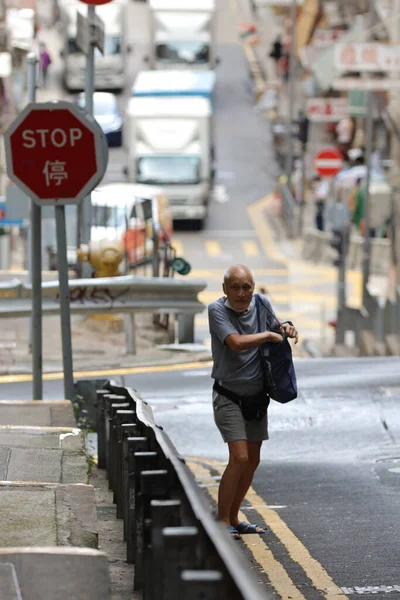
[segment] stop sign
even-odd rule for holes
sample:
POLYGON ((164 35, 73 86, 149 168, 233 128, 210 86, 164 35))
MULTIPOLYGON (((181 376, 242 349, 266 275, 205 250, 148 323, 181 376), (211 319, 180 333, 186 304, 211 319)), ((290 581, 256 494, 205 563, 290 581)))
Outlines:
POLYGON ((4 134, 6 157, 7 173, 10 179, 37 203, 43 206, 48 205, 78 204, 102 179, 107 165, 107 142, 100 127, 93 117, 76 106, 68 102, 59 101, 47 103, 29 103, 4 134))
POLYGON ((92 5, 97 6, 106 4, 112 1, 113 0, 79 0, 82 2, 88 5, 92 5))
POLYGON ((343 167, 344 163, 341 153, 335 148, 328 148, 319 152, 315 157, 314 162, 314 166, 319 175, 323 177, 332 177, 336 175, 343 167))

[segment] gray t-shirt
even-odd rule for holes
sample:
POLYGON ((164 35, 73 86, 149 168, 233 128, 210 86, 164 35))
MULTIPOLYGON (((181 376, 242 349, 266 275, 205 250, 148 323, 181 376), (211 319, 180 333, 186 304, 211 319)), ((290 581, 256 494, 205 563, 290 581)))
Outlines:
MULTIPOLYGON (((261 367, 258 348, 250 349, 239 352, 232 351, 225 342, 227 335, 240 333, 246 335, 258 333, 257 314, 255 297, 253 296, 249 309, 246 313, 238 313, 224 305, 227 297, 222 297, 208 306, 209 326, 213 360, 212 378, 218 381, 223 386, 241 395, 257 393, 263 388, 263 375, 261 367)), ((261 330, 265 331, 276 325, 277 318, 267 297, 260 294, 263 303, 260 307, 260 314, 261 330)))

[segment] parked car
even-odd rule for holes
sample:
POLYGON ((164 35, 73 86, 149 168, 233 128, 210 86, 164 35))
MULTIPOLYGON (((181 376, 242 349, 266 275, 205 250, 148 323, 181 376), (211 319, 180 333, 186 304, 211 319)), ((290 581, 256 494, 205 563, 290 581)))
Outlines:
MULTIPOLYGON (((93 113, 95 118, 101 127, 106 136, 109 147, 120 147, 122 144, 122 117, 118 105, 117 98, 114 94, 106 92, 95 92, 93 96, 93 113)), ((77 97, 76 102, 78 106, 84 109, 85 107, 85 93, 80 93, 77 97)))

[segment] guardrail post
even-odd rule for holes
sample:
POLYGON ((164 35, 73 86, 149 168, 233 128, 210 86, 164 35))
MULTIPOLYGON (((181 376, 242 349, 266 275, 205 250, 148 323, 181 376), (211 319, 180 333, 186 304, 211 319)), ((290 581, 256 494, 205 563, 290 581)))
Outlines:
POLYGON ((181 587, 182 593, 180 597, 183 600, 220 600, 223 593, 223 576, 220 571, 204 570, 205 571, 193 570, 184 570, 181 574, 181 587))
POLYGON ((201 562, 198 550, 198 542, 199 532, 197 527, 173 527, 171 528, 164 528, 162 531, 164 561, 163 576, 162 595, 160 600, 175 600, 182 597, 181 576, 182 570, 201 569, 201 562))
POLYGON ((386 299, 379 297, 376 301, 376 311, 374 317, 374 325, 373 329, 375 337, 377 343, 384 343, 384 325, 385 305, 386 299))
POLYGON ((116 429, 116 414, 118 410, 122 410, 129 409, 130 404, 127 402, 122 402, 120 403, 111 404, 110 408, 109 429, 108 456, 108 468, 109 490, 114 490, 115 482, 115 472, 114 470, 115 466, 114 451, 115 447, 116 429))
POLYGON ((113 394, 109 392, 108 394, 104 395, 105 409, 105 450, 106 468, 108 473, 109 465, 109 454, 110 432, 110 425, 111 411, 111 407, 113 403, 127 403, 125 396, 113 394))
POLYGON ((181 502, 178 500, 151 500, 151 561, 146 559, 145 563, 144 594, 143 596, 144 600, 157 600, 162 597, 163 575, 163 547, 162 530, 166 527, 179 527, 181 524, 181 502), (151 572, 157 573, 157 577, 152 576, 151 572))
POLYGON ((128 564, 134 563, 135 551, 135 540, 134 536, 135 518, 135 453, 147 452, 149 448, 149 442, 147 437, 133 437, 125 439, 124 448, 124 452, 126 457, 127 469, 127 487, 125 491, 126 499, 124 521, 124 538, 127 542, 127 560, 128 564))
MULTIPOLYGON (((125 442, 128 437, 138 437, 140 434, 140 430, 138 424, 132 419, 132 423, 122 423, 120 434, 120 443, 117 449, 119 454, 120 474, 118 481, 117 508, 117 518, 121 518, 125 519, 126 507, 126 492, 128 485, 128 467, 125 455, 125 442)), ((125 523, 124 526, 124 540, 125 536, 125 523)), ((136 413, 135 418, 136 420, 136 413)))
POLYGON ((149 550, 151 531, 150 526, 151 506, 150 504, 152 499, 165 499, 168 492, 168 482, 169 480, 168 471, 164 470, 146 470, 140 472, 140 482, 141 488, 140 492, 136 497, 137 501, 136 510, 136 552, 135 563, 134 586, 135 591, 142 590, 144 581, 144 567, 145 555, 149 550))
MULTIPOLYGON (((121 410, 117 410, 115 417, 115 430, 113 454, 113 458, 114 464, 113 468, 114 474, 113 501, 117 506, 117 512, 118 514, 119 492, 121 486, 122 470, 122 424, 130 424, 136 419, 136 412, 130 409, 123 409, 121 410)), ((116 518, 122 518, 120 516, 116 518)))
POLYGON ((177 314, 178 328, 178 343, 194 343, 194 328, 195 314, 177 314))
POLYGON ((106 469, 106 434, 105 411, 105 396, 109 394, 109 391, 105 389, 96 390, 97 398, 97 447, 98 461, 97 466, 101 469, 106 469))
POLYGON ((142 531, 141 518, 142 503, 141 476, 142 472, 152 470, 154 471, 158 469, 159 463, 159 455, 155 452, 136 452, 134 455, 134 466, 133 470, 134 488, 134 498, 133 502, 135 510, 131 511, 132 521, 129 525, 128 537, 132 537, 132 544, 130 558, 129 562, 136 564, 137 552, 138 531, 139 529, 139 536, 142 531))

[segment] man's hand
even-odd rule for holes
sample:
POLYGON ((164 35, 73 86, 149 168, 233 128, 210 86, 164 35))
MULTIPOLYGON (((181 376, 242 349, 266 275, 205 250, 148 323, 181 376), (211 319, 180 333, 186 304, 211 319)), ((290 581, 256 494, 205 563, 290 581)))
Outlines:
POLYGON ((282 328, 285 332, 287 337, 295 340, 295 344, 299 343, 298 342, 298 333, 297 329, 293 326, 287 323, 282 326, 282 328))

